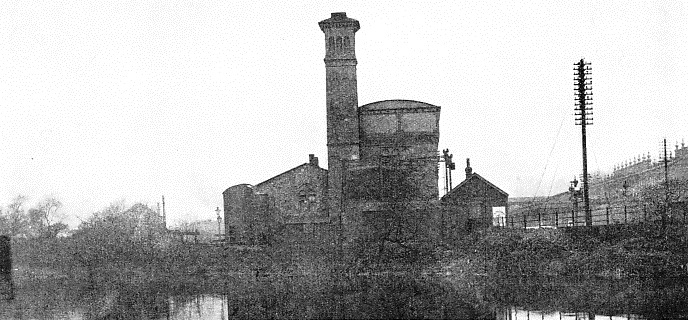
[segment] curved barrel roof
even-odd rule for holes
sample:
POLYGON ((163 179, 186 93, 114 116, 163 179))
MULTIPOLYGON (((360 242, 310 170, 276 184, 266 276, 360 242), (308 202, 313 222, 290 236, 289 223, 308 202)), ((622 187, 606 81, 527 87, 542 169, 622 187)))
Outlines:
POLYGON ((418 101, 410 100, 384 100, 367 104, 360 107, 360 112, 390 110, 409 109, 413 110, 417 109, 432 109, 432 111, 439 111, 440 107, 427 103, 418 101))

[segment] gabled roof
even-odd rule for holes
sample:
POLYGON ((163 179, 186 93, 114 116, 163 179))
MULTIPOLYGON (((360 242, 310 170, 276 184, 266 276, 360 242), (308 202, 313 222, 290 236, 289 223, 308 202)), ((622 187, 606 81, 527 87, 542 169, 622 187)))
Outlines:
POLYGON ((459 184, 455 187, 448 193, 443 196, 442 199, 456 193, 461 189, 470 181, 474 179, 478 179, 482 181, 492 188, 496 190, 500 193, 508 197, 508 193, 507 193, 484 178, 478 174, 476 173, 472 173, 470 178, 466 179, 459 184))
POLYGON ((254 187, 258 187, 261 185, 266 183, 297 170, 303 167, 310 166, 317 169, 327 172, 327 169, 321 168, 317 165, 310 163, 305 163, 298 166, 270 178, 255 185, 254 187))

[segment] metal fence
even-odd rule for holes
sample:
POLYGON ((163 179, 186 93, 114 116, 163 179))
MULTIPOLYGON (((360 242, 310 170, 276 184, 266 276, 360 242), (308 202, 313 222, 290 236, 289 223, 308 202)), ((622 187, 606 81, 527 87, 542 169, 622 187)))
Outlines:
MULTIPOLYGON (((608 205, 591 208, 592 226, 602 225, 635 224, 658 221, 670 224, 688 224, 688 213, 685 208, 677 206, 667 210, 663 207, 659 207, 641 204, 634 204, 630 205, 608 205)), ((542 207, 538 208, 529 208, 505 218, 496 218, 492 225, 513 228, 532 229, 539 228, 551 228, 585 226, 586 222, 584 210, 568 208, 551 208, 542 207)))

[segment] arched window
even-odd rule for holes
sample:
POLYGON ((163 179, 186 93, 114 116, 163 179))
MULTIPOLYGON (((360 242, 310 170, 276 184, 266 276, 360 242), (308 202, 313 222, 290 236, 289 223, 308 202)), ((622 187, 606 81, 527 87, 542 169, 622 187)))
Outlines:
POLYGON ((328 40, 328 50, 330 50, 330 51, 335 49, 335 42, 334 37, 330 36, 328 40))
POLYGON ((344 47, 349 47, 350 45, 350 40, 348 36, 347 36, 345 37, 344 38, 344 47))
POLYGON ((308 210, 309 203, 308 201, 307 194, 304 192, 300 192, 298 198, 298 207, 299 213, 304 212, 308 210))
POLYGON ((341 51, 342 49, 342 39, 341 37, 337 37, 336 41, 336 45, 337 51, 341 51))

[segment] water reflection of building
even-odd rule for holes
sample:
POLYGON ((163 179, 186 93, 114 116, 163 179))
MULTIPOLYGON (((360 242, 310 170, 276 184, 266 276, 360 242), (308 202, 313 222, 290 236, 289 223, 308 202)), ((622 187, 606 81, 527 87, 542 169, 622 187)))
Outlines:
POLYGON ((570 312, 526 310, 514 307, 507 307, 497 311, 495 319, 498 320, 593 320, 597 319, 614 320, 640 320, 646 318, 636 315, 599 315, 588 312, 570 312))

